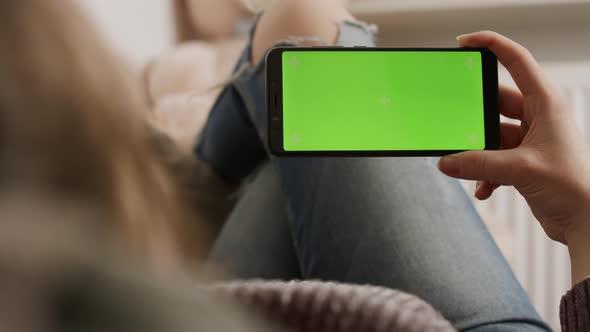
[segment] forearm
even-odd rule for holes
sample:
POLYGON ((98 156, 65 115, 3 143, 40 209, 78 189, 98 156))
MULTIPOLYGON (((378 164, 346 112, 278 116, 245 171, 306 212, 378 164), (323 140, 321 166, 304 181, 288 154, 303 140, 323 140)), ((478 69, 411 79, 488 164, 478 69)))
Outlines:
POLYGON ((567 242, 571 263, 572 281, 573 285, 583 281, 590 276, 590 227, 589 223, 577 223, 580 224, 570 228, 567 232, 567 242))

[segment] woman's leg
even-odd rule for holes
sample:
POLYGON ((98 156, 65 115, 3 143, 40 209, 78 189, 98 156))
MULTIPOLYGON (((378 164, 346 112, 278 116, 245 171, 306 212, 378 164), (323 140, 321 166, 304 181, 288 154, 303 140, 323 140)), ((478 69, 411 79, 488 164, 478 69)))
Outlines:
POLYGON ((227 183, 237 185, 268 159, 264 144, 265 140, 264 126, 265 94, 264 66, 262 60, 267 50, 280 41, 284 46, 295 45, 290 40, 295 38, 299 44, 310 46, 324 44, 333 44, 337 42, 343 46, 374 45, 373 35, 358 28, 356 23, 351 23, 352 17, 341 4, 342 0, 324 0, 320 1, 308 0, 274 0, 267 11, 271 14, 262 15, 257 25, 267 27, 253 30, 250 42, 238 60, 234 73, 241 73, 234 82, 226 87, 212 110, 195 151, 199 158, 208 163, 227 183), (292 13, 296 13, 296 20, 283 20, 292 13), (345 34, 346 38, 336 39, 341 31, 345 34))
POLYGON ((292 232, 289 228, 290 223, 286 210, 285 198, 280 185, 280 179, 275 167, 268 162, 257 173, 251 182, 244 185, 243 192, 236 206, 227 221, 210 254, 210 261, 226 270, 229 276, 244 279, 257 279, 290 280, 303 278, 293 244, 292 232))
MULTIPOLYGON (((435 306, 460 330, 468 331, 535 331, 548 329, 539 318, 459 184, 439 173, 431 159, 419 158, 340 158, 272 159, 281 180, 281 186, 290 215, 289 221, 295 248, 303 277, 357 283, 366 283, 400 289, 418 295, 435 306)), ((362 24, 335 21, 329 13, 342 12, 337 0, 284 0, 271 7, 261 19, 254 38, 253 52, 260 60, 261 50, 288 36, 320 37, 326 41, 348 46, 373 44, 373 32, 362 24), (333 35, 321 35, 329 31, 322 28, 331 24, 340 28, 332 30, 333 35), (324 22, 309 23, 310 19, 324 22), (325 6, 333 6, 333 12, 325 6)), ((241 104, 240 109, 219 111, 235 112, 255 127, 260 141, 264 141, 264 69, 261 63, 241 74, 231 87, 241 104)), ((239 141, 224 147, 239 152, 239 141)))

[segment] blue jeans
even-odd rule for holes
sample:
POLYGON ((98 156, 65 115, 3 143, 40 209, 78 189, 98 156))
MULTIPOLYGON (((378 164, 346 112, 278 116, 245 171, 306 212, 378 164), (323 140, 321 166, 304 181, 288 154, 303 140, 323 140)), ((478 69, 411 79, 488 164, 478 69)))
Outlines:
MULTIPOLYGON (((236 69, 243 68, 233 83, 227 86, 214 107, 196 150, 197 154, 229 183, 245 183, 240 200, 228 220, 211 254, 211 260, 240 278, 288 279, 314 279, 383 286, 402 290, 427 300, 461 331, 549 331, 548 327, 540 319, 459 183, 439 173, 432 158, 271 158, 266 149, 264 63, 250 67, 251 42, 239 60, 236 69)), ((345 22, 340 25, 339 46, 374 46, 375 31, 363 24, 345 22)))

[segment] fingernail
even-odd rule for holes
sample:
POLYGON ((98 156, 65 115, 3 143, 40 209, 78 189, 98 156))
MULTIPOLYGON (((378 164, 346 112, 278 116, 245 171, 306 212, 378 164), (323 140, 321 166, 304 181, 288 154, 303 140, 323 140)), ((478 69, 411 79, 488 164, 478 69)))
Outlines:
POLYGON ((475 33, 469 33, 465 34, 462 34, 456 37, 457 40, 461 46, 464 45, 469 44, 469 40, 468 42, 469 37, 470 37, 475 33))
POLYGON ((463 39, 467 36, 467 34, 463 34, 456 37, 457 42, 458 41, 461 41, 463 39))
POLYGON ((476 191, 480 188, 481 184, 479 183, 477 183, 476 186, 476 191))
POLYGON ((444 173, 451 176, 455 176, 459 174, 459 166, 458 159, 454 156, 446 156, 442 158, 441 158, 439 162, 439 169, 444 173))

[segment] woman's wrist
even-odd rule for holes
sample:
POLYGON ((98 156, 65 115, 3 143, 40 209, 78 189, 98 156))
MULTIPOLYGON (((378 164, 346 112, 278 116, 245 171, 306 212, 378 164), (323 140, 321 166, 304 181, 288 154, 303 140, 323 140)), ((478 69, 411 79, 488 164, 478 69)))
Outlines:
POLYGON ((573 224, 566 230, 565 234, 571 261, 572 283, 574 285, 590 277, 590 215, 587 222, 580 222, 573 224))

